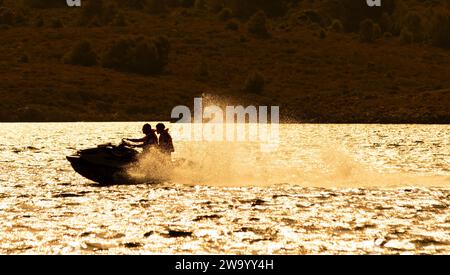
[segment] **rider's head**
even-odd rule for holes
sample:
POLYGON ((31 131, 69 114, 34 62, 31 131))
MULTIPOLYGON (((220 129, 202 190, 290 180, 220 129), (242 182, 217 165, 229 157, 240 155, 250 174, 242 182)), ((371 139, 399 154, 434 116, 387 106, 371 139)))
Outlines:
POLYGON ((156 127, 157 131, 157 133, 162 133, 166 128, 164 124, 162 123, 158 123, 156 127))
POLYGON ((143 133, 146 135, 150 134, 152 130, 152 128, 150 124, 145 124, 142 129, 143 133))

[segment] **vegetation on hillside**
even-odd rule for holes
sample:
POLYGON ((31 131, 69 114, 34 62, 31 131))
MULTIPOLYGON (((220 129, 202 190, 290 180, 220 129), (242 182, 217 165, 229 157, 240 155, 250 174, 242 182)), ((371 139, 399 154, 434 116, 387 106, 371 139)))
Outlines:
POLYGON ((450 1, 384 0, 382 8, 368 8, 365 0, 287 0, 271 1, 249 0, 82 0, 82 8, 68 8, 63 0, 0 0, 0 96, 0 121, 142 120, 168 119, 172 108, 177 105, 192 105, 193 97, 208 93, 223 99, 221 103, 280 105, 283 119, 289 121, 332 122, 395 122, 450 123, 450 1))

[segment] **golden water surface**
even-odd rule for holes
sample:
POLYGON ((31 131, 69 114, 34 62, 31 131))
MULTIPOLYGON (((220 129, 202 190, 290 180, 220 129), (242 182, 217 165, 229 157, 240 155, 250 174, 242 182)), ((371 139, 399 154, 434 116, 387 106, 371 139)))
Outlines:
MULTIPOLYGON (((139 137, 142 123, 60 123, 56 124, 0 124, 0 254, 11 254, 236 254, 380 254, 385 253, 450 254, 450 126, 386 125, 280 125, 280 145, 273 151, 261 151, 259 146, 252 143, 218 143, 178 141, 174 135, 176 151, 174 158, 185 158, 197 164, 193 167, 180 167, 170 172, 170 179, 161 184, 99 187, 75 173, 64 158, 79 149, 89 148, 107 142, 119 143, 122 137, 139 137)), ((152 167, 143 161, 141 167, 144 173, 152 174, 152 167)))

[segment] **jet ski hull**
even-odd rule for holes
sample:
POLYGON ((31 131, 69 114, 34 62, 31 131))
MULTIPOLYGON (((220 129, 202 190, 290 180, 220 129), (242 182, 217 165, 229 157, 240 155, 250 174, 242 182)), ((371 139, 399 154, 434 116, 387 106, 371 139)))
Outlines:
POLYGON ((138 153, 134 150, 122 146, 102 145, 96 148, 95 148, 78 151, 76 155, 66 157, 75 171, 82 176, 101 185, 124 185, 145 183, 149 183, 149 179, 136 179, 129 176, 126 170, 136 162, 138 153))
POLYGON ((127 175, 126 169, 122 167, 116 167, 105 165, 98 164, 94 164, 78 156, 68 156, 67 159, 75 171, 82 176, 94 182, 104 185, 132 184, 137 183, 127 175))

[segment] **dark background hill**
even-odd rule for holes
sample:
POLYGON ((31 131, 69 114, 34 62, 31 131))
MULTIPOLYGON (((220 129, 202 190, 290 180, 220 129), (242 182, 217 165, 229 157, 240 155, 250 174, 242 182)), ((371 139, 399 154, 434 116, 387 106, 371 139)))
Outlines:
POLYGON ((368 8, 365 0, 268 1, 246 0, 103 0, 82 0, 82 8, 68 8, 62 0, 0 0, 0 121, 102 121, 169 120, 172 108, 178 105, 193 105, 193 98, 205 94, 216 99, 218 104, 280 105, 282 120, 292 122, 353 123, 450 123, 450 24, 449 1, 383 0, 383 8, 368 8))

